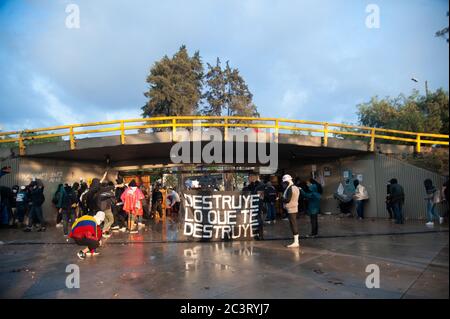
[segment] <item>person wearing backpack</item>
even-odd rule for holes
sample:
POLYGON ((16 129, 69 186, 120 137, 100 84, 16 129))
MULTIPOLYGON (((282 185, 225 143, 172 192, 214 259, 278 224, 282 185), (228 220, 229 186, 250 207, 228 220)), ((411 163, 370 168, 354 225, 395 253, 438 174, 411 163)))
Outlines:
POLYGON ((64 186, 63 184, 59 184, 55 193, 54 194, 52 199, 52 203, 54 204, 57 211, 56 222, 56 227, 62 227, 62 221, 61 204, 61 200, 64 190, 64 186))
POLYGON ((264 200, 266 204, 267 210, 267 212, 266 223, 270 224, 276 222, 275 217, 276 219, 275 210, 275 203, 277 199, 278 195, 277 191, 276 190, 272 185, 273 184, 269 181, 268 181, 265 188, 264 193, 264 200))
POLYGON ((101 184, 97 193, 95 196, 97 204, 97 209, 104 212, 105 216, 103 228, 103 237, 108 238, 112 235, 110 231, 112 226, 114 222, 114 216, 111 208, 115 205, 115 188, 114 183, 110 182, 106 184, 101 184))
POLYGON ((60 213, 62 214, 63 230, 64 234, 67 238, 69 229, 68 230, 69 221, 75 221, 75 212, 72 206, 76 201, 76 195, 74 191, 70 185, 65 184, 60 197, 60 201, 58 204, 60 213))
POLYGON ((365 187, 361 184, 360 184, 359 180, 355 179, 353 183, 355 187, 355 193, 353 196, 356 202, 356 209, 357 215, 360 220, 364 219, 364 206, 365 202, 369 199, 368 193, 365 187))
POLYGON ((311 181, 307 181, 307 185, 309 192, 305 191, 304 189, 300 189, 301 195, 308 199, 307 213, 310 217, 311 227, 311 234, 306 237, 315 238, 318 234, 318 215, 320 211, 320 205, 321 195, 318 191, 316 184, 311 183, 311 181))

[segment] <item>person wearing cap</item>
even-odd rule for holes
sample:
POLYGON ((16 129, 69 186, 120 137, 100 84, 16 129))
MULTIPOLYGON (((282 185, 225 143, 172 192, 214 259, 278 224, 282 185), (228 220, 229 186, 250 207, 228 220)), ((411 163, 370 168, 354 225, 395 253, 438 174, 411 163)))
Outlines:
POLYGON ((291 175, 284 175, 282 178, 282 182, 285 189, 282 196, 283 206, 288 212, 288 217, 290 225, 294 238, 294 242, 286 247, 290 248, 299 248, 299 236, 297 223, 298 205, 298 201, 300 193, 298 187, 294 185, 291 175))
POLYGON ((77 245, 86 247, 78 252, 77 255, 80 259, 84 259, 88 256, 98 255, 98 253, 94 251, 103 243, 101 241, 102 237, 102 230, 100 226, 105 218, 105 213, 102 211, 98 211, 94 216, 86 215, 79 218, 73 223, 71 231, 68 237, 73 239, 77 245))

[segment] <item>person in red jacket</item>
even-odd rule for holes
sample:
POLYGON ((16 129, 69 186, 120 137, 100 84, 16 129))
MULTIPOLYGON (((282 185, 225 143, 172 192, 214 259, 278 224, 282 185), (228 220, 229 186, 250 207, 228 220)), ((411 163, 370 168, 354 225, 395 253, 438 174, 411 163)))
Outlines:
POLYGON ((99 254, 94 250, 101 245, 102 231, 100 226, 105 218, 105 213, 102 211, 98 211, 95 216, 84 215, 76 220, 72 226, 71 233, 70 231, 69 237, 75 241, 77 245, 83 246, 87 247, 78 252, 77 255, 80 259, 85 259, 87 255, 93 256, 99 254))

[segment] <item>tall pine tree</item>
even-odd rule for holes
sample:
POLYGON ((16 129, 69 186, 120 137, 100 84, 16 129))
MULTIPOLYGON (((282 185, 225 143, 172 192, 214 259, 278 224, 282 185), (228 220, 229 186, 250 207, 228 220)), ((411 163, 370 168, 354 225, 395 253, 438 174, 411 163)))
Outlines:
POLYGON ((202 94, 203 67, 198 50, 192 57, 190 57, 184 44, 172 58, 165 56, 159 61, 155 63, 151 69, 146 81, 149 85, 149 90, 143 94, 148 98, 147 102, 142 108, 144 117, 165 116, 193 115, 198 113, 199 104, 202 94))
POLYGON ((259 116, 255 105, 252 100, 253 96, 244 80, 240 74, 238 69, 232 69, 227 61, 226 68, 222 69, 220 60, 218 57, 215 66, 208 64, 208 71, 205 76, 206 90, 205 97, 207 104, 203 109, 203 113, 206 115, 214 115, 218 116, 222 115, 233 116, 259 116))

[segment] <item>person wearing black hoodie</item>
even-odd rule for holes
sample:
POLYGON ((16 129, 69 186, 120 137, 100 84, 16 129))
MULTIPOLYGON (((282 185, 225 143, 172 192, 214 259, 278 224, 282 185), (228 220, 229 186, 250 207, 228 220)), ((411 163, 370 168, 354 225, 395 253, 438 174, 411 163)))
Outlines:
POLYGON ((59 202, 60 209, 59 209, 62 215, 62 219, 63 225, 64 236, 68 236, 69 232, 69 221, 73 222, 75 219, 75 212, 72 206, 76 203, 77 198, 75 192, 71 186, 66 183, 60 197, 60 204, 59 202))
POLYGON ((43 215, 42 206, 45 200, 44 193, 43 195, 44 190, 44 186, 40 183, 35 180, 30 183, 31 192, 30 192, 31 208, 29 214, 29 220, 28 227, 24 231, 29 233, 32 229, 33 221, 36 220, 38 221, 40 226, 37 230, 38 232, 46 230, 45 221, 43 215))

